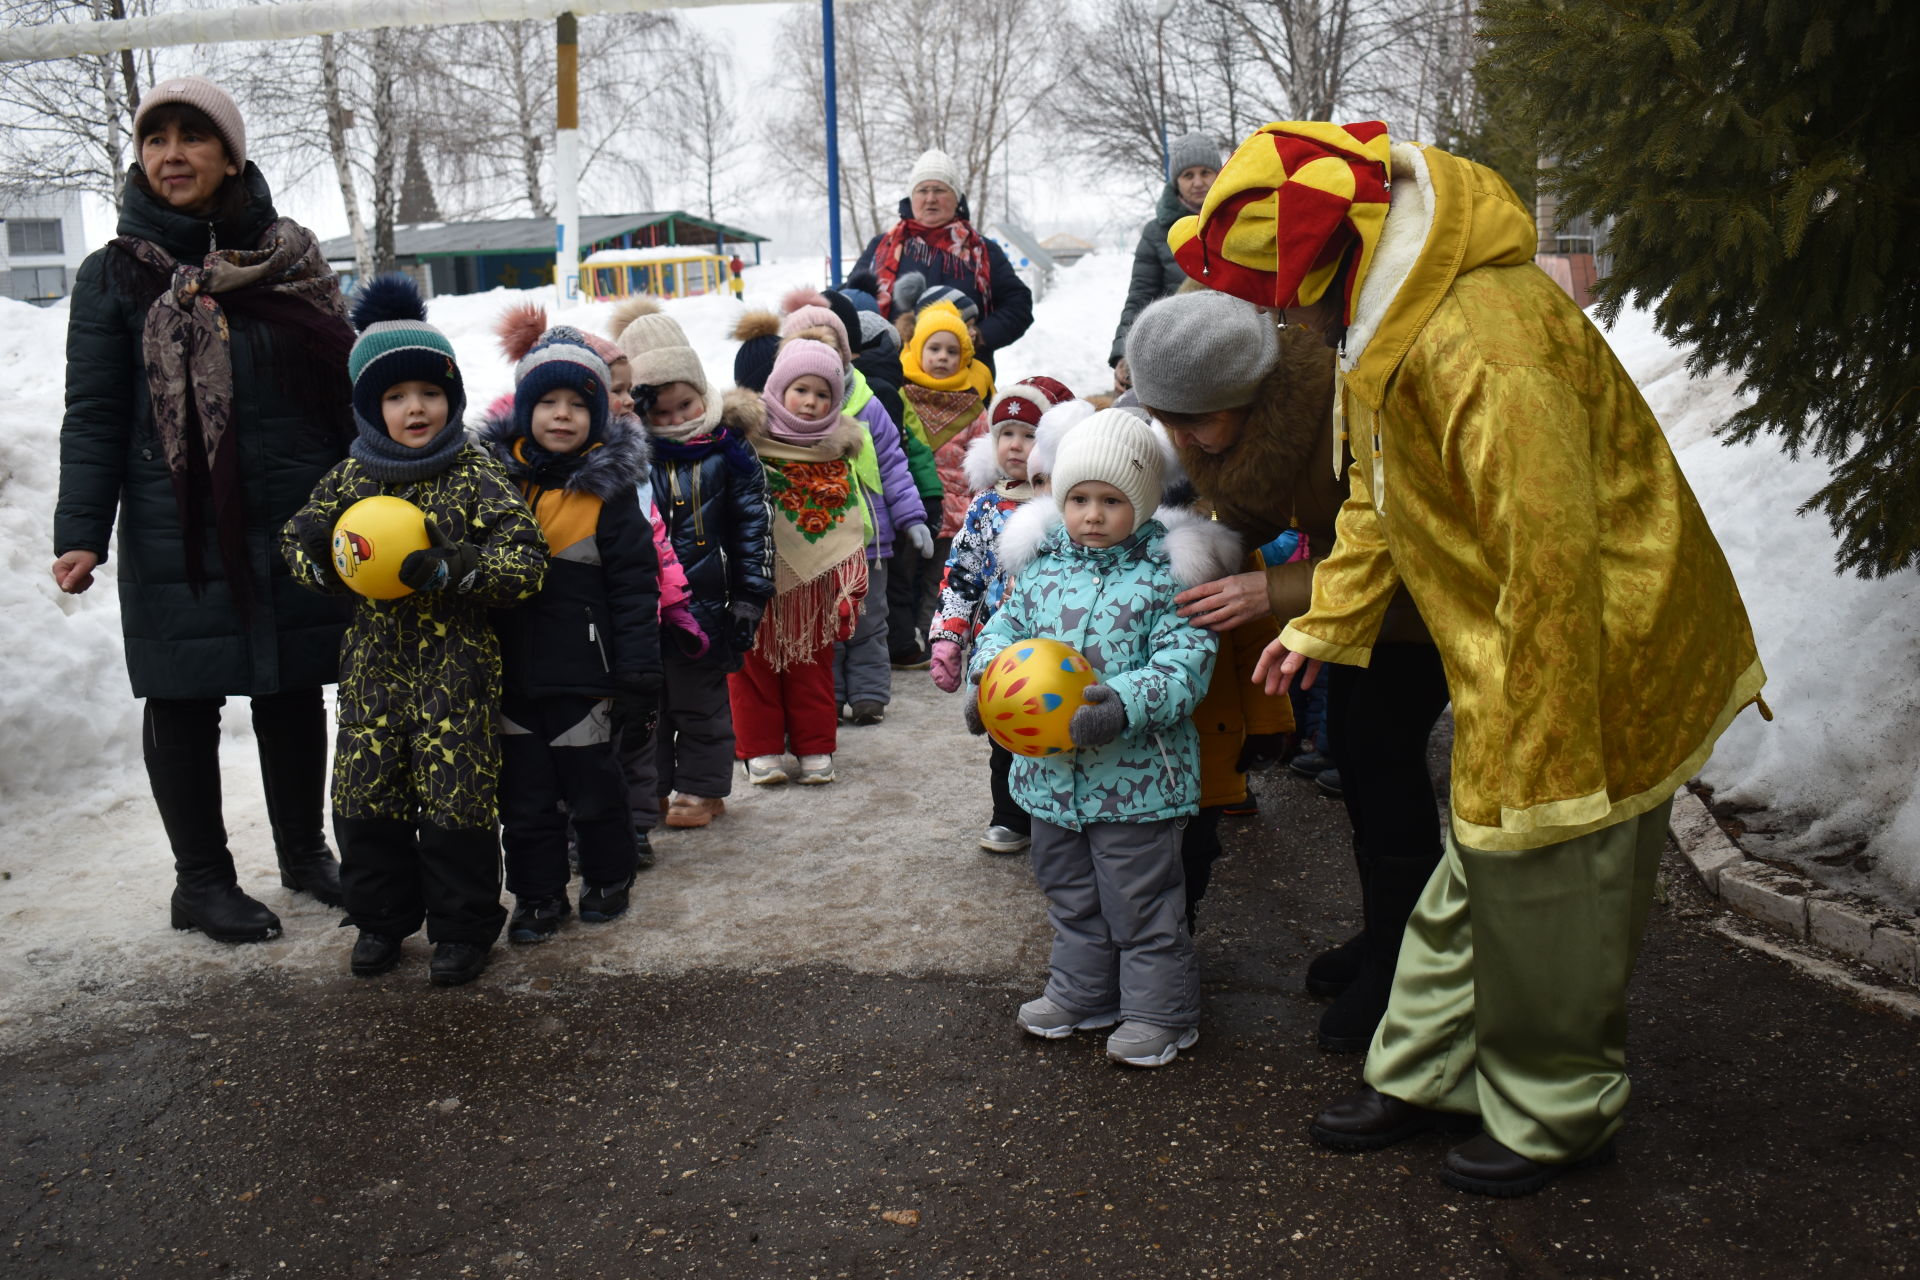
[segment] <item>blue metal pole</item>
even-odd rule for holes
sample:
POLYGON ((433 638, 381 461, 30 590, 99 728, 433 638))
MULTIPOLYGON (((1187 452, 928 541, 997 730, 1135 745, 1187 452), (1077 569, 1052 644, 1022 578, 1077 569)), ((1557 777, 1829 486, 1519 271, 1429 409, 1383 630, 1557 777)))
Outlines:
POLYGON ((822 0, 826 142, 827 186, 829 217, 831 287, 838 287, 842 281, 841 211, 838 168, 837 113, 837 87, 833 0, 822 0))

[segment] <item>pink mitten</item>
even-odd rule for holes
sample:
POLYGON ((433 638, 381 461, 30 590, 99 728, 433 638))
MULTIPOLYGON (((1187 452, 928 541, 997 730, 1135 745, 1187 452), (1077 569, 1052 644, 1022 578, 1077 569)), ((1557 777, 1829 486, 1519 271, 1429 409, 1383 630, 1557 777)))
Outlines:
POLYGON ((687 648, 687 656, 696 659, 706 655, 711 642, 683 600, 661 610, 661 621, 679 631, 693 643, 687 648))
POLYGON ((930 671, 935 684, 944 692, 951 693, 957 690, 961 681, 960 663, 961 659, 961 645, 951 642, 935 642, 932 648, 930 671))

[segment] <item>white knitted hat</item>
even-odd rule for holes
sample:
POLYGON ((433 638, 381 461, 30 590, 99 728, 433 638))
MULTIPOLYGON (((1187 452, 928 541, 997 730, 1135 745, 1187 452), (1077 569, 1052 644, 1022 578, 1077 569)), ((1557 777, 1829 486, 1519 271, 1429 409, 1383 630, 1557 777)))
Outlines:
POLYGON ((1064 510, 1066 497, 1074 486, 1085 481, 1102 481, 1122 491, 1133 505, 1135 528, 1153 516, 1160 503, 1164 474, 1164 455, 1151 427, 1127 411, 1108 409, 1095 414, 1071 430, 1060 444, 1051 475, 1054 502, 1064 510))
POLYGON ((948 154, 934 147, 922 153, 915 163, 908 179, 907 189, 910 194, 922 181, 933 180, 948 186, 957 196, 964 195, 961 176, 958 166, 948 154))

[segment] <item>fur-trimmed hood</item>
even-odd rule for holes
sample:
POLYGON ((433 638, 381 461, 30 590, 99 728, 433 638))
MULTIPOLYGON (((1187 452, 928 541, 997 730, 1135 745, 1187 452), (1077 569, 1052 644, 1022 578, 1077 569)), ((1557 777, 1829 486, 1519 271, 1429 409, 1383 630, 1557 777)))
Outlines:
POLYGON ((1005 476, 997 462, 996 437, 990 433, 975 437, 969 444, 962 464, 962 468, 971 493, 978 494, 991 488, 1005 476))
POLYGON ((1222 454, 1210 454, 1191 446, 1177 449, 1178 457, 1196 491, 1211 503, 1218 516, 1255 545, 1265 542, 1298 520, 1317 546, 1332 546, 1334 516, 1345 495, 1345 483, 1335 477, 1331 458, 1335 355, 1320 335, 1295 325, 1280 333, 1280 362, 1258 387, 1249 416, 1235 445, 1222 454))
POLYGON ((513 445, 521 437, 513 418, 511 397, 496 400, 474 433, 477 443, 500 462, 513 482, 591 494, 604 500, 634 489, 648 473, 652 457, 648 439, 638 418, 630 414, 615 415, 608 418, 603 441, 579 454, 553 456, 536 465, 518 457, 513 445))
MULTIPOLYGON (((1245 557, 1243 542, 1236 532, 1187 508, 1161 506, 1153 516, 1165 529, 1165 551, 1176 579, 1185 589, 1239 572, 1245 557)), ((1058 507, 1048 495, 1041 495, 1009 515, 996 551, 1007 581, 1011 582, 1039 556, 1054 533, 1064 537, 1064 520, 1058 507)))

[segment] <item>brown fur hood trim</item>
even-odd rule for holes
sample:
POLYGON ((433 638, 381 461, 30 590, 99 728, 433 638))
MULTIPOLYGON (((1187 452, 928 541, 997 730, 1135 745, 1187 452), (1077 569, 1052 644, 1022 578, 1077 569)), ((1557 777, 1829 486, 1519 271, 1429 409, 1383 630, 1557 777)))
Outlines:
POLYGON ((1261 513, 1273 508, 1277 497, 1290 498, 1302 468, 1307 466, 1323 434, 1331 430, 1335 355, 1319 335, 1294 326, 1282 332, 1280 362, 1258 388, 1251 413, 1236 446, 1222 454, 1209 454, 1194 447, 1180 447, 1177 454, 1196 490, 1222 512, 1261 513))
POLYGON ((780 317, 769 311, 754 309, 742 314, 731 329, 730 338, 743 342, 766 337, 778 337, 782 322, 780 317))

